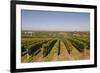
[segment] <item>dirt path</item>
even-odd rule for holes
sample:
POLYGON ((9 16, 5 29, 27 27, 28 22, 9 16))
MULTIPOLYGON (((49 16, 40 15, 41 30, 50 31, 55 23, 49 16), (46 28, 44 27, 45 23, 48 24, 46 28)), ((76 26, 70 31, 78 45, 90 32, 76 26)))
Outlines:
POLYGON ((72 49, 72 51, 70 55, 74 58, 74 60, 78 60, 81 54, 74 46, 72 49))
POLYGON ((79 60, 85 60, 90 59, 90 50, 84 50, 86 51, 82 52, 79 58, 79 60))
POLYGON ((61 42, 61 46, 60 55, 58 56, 58 60, 63 61, 73 60, 74 58, 71 56, 69 54, 63 42, 61 42))

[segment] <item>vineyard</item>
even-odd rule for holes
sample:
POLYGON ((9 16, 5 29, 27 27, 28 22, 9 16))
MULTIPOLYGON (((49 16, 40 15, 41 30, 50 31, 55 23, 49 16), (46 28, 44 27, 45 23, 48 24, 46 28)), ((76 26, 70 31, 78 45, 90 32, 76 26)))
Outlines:
POLYGON ((83 60, 90 59, 90 37, 89 32, 28 32, 22 31, 21 40, 21 62, 23 63, 36 62, 40 62, 55 61, 63 61, 78 60, 83 60))

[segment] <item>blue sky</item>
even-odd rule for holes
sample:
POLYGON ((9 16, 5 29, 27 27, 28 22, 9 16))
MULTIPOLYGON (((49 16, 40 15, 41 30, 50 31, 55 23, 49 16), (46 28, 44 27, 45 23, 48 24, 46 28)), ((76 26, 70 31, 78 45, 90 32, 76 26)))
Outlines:
POLYGON ((88 13, 70 12, 60 12, 50 11, 46 11, 30 10, 21 10, 21 16, 22 30, 26 30, 39 31, 89 31, 90 29, 90 14, 88 13))

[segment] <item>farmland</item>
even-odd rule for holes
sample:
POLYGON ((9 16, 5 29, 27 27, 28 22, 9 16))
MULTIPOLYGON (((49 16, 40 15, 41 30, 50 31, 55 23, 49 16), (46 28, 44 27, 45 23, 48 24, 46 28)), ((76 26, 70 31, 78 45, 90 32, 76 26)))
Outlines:
POLYGON ((21 36, 21 62, 24 63, 37 62, 41 62, 56 61, 65 61, 80 60, 85 60, 90 59, 90 33, 88 32, 73 32, 57 31, 51 31, 53 32, 49 31, 22 31, 21 36))

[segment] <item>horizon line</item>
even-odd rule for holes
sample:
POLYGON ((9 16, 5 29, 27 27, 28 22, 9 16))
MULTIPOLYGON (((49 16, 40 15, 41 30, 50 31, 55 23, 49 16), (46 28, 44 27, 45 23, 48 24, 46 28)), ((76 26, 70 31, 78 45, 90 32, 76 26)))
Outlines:
POLYGON ((73 31, 60 31, 56 30, 58 31, 52 30, 22 30, 20 31, 24 31, 37 32, 90 32, 90 30, 88 30, 84 31, 86 30, 82 31, 83 30, 77 31, 78 30, 75 31, 71 30, 73 31))

